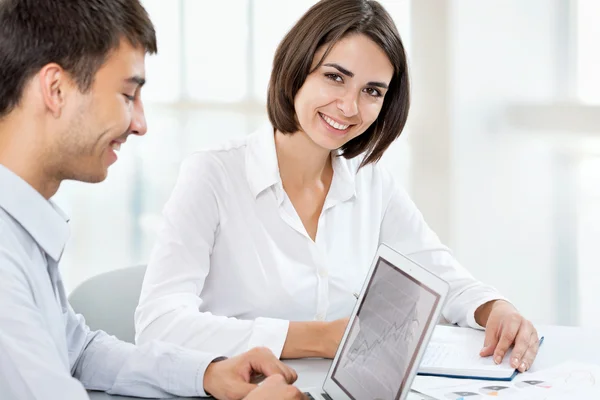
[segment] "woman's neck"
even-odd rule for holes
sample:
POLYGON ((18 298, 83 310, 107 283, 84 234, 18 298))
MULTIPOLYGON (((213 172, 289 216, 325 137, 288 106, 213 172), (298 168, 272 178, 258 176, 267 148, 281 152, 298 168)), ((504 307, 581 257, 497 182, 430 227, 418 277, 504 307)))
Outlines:
POLYGON ((316 145, 305 132, 299 131, 293 134, 285 134, 275 131, 275 143, 280 173, 284 185, 303 186, 310 186, 317 183, 330 181, 332 175, 331 152, 316 145))

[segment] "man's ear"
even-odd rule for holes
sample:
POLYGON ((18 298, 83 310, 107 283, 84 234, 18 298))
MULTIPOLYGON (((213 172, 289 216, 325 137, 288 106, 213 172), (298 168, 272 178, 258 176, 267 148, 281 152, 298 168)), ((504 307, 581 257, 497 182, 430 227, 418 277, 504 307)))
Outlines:
POLYGON ((42 68, 38 74, 42 98, 47 110, 56 118, 60 117, 62 110, 64 107, 68 92, 73 89, 73 84, 69 76, 61 66, 55 63, 49 63, 42 68))

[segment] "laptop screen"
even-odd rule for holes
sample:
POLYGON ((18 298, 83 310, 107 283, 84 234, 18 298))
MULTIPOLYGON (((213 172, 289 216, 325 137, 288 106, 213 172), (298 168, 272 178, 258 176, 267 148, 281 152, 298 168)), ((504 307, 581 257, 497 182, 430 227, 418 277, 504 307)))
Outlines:
POLYGON ((378 261, 342 349, 340 356, 332 374, 332 380, 352 399, 360 400, 371 399, 399 399, 407 383, 407 379, 429 326, 437 321, 432 321, 433 315, 440 300, 440 295, 380 257, 378 261))

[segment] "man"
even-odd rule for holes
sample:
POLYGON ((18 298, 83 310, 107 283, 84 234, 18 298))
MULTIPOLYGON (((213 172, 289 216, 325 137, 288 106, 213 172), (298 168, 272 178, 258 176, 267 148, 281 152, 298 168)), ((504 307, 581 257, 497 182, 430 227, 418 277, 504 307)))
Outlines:
POLYGON ((267 349, 255 349, 236 358, 224 360, 217 354, 205 354, 158 342, 139 347, 119 341, 103 332, 92 332, 69 305, 57 267, 69 234, 66 216, 49 200, 56 192, 62 181, 68 179, 92 182, 104 181, 109 166, 117 160, 116 153, 130 135, 145 135, 146 125, 140 94, 145 79, 144 54, 157 52, 154 28, 139 0, 0 0, 0 398, 5 399, 87 399, 86 389, 100 390, 115 394, 145 397, 204 396, 208 394, 224 399, 295 399, 303 396, 290 384, 298 377, 294 371, 278 361, 267 349), (255 374, 270 376, 258 390, 251 381, 255 374))

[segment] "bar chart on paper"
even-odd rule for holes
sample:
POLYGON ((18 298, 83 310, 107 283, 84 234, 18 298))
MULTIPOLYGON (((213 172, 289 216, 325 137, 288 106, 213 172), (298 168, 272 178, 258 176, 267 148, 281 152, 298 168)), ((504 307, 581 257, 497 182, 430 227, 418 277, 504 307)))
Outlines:
POLYGON ((595 399, 600 399, 600 366, 572 362, 568 362, 552 368, 531 373, 520 374, 514 381, 494 385, 484 381, 448 379, 440 379, 434 380, 421 377, 415 381, 412 387, 437 399, 462 400, 489 400, 494 399, 533 400, 595 399))

